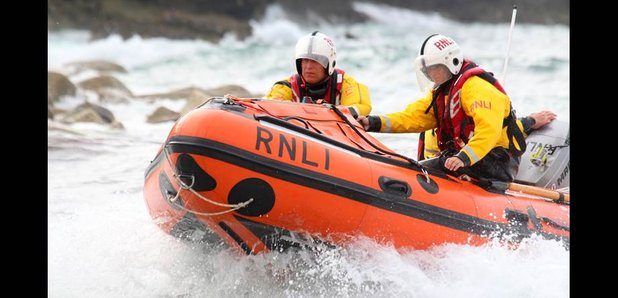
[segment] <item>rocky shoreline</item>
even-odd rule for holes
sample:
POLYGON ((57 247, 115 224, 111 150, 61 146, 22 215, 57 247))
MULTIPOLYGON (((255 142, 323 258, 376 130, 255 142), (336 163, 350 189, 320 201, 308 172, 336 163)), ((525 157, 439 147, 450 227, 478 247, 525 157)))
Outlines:
MULTIPOLYGON (((269 0, 234 1, 212 0, 193 1, 186 0, 163 1, 159 0, 48 0, 48 30, 78 29, 89 30, 94 38, 102 38, 112 34, 118 34, 124 38, 137 34, 143 37, 165 37, 173 39, 192 39, 196 38, 217 42, 228 32, 233 32, 241 39, 251 35, 251 27, 248 22, 262 18, 267 6, 278 2, 294 21, 312 23, 317 18, 332 22, 361 22, 367 20, 367 16, 352 9, 353 0, 317 0, 313 1, 289 0, 285 1, 269 0)), ((433 0, 429 1, 411 0, 366 0, 362 1, 417 10, 437 12, 445 17, 464 22, 475 22, 502 23, 510 21, 512 4, 518 5, 518 22, 523 23, 569 25, 570 15, 569 0, 523 0, 517 1, 495 0, 433 0)))
POLYGON ((144 119, 149 123, 156 123, 176 120, 210 98, 223 96, 227 94, 243 97, 261 97, 261 95, 252 94, 243 87, 236 85, 225 85, 207 90, 192 86, 163 93, 136 95, 113 75, 126 72, 125 68, 113 62, 101 60, 94 61, 78 61, 65 64, 60 71, 48 71, 48 129, 54 129, 72 132, 68 125, 77 122, 88 122, 108 126, 115 129, 124 129, 123 125, 104 105, 111 104, 126 103, 130 101, 145 101, 155 104, 158 99, 167 99, 185 101, 184 106, 178 111, 171 110, 161 105, 157 106, 153 112, 144 119), (59 103, 67 97, 78 98, 80 103, 68 109, 59 108, 59 103), (79 74, 84 71, 88 71, 97 73, 94 77, 78 81, 79 74))

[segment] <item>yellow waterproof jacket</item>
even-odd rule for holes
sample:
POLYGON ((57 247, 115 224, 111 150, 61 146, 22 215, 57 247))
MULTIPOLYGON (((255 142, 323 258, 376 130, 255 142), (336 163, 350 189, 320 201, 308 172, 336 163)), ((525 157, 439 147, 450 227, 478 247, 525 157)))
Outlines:
MULTIPOLYGON (((491 84, 478 76, 472 76, 465 81, 460 91, 461 102, 464 113, 472 118, 475 125, 473 134, 466 145, 461 149, 459 154, 465 154, 469 161, 464 160, 465 166, 473 165, 481 159, 492 149, 499 146, 508 149, 509 145, 506 129, 503 125, 503 121, 510 113, 510 99, 491 84)), ((403 111, 380 116, 381 122, 380 132, 421 132, 438 127, 433 109, 429 109, 428 114, 424 114, 433 99, 431 90, 425 97, 410 104, 403 111)), ((448 100, 447 95, 444 100, 448 100)))
MULTIPOLYGON (((358 114, 365 116, 369 114, 372 108, 368 87, 361 83, 356 81, 353 77, 346 73, 344 73, 339 104, 354 108, 358 114)), ((292 88, 278 82, 272 86, 272 87, 268 93, 263 97, 267 99, 274 99, 292 101, 294 98, 292 88)), ((286 82, 290 85, 290 78, 288 77, 279 82, 286 82)))
MULTIPOLYGON (((422 156, 426 159, 433 158, 441 151, 438 146, 437 138, 436 133, 434 128, 425 132, 424 137, 424 144, 423 149, 422 147, 423 152, 422 156)), ((528 136, 529 129, 523 124, 522 119, 516 119, 517 124, 524 133, 524 137, 528 136)))
POLYGON ((440 151, 437 141, 436 131, 434 128, 424 132, 423 148, 419 148, 419 150, 423 150, 422 155, 425 159, 434 158, 440 151))

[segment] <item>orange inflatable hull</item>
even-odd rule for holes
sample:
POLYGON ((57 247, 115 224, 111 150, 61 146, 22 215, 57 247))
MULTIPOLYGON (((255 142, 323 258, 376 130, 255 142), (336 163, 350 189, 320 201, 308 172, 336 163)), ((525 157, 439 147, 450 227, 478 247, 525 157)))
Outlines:
POLYGON ((231 246, 247 254, 307 245, 318 241, 341 246, 360 235, 400 248, 423 249, 445 243, 480 245, 495 237, 507 239, 511 244, 535 234, 569 244, 570 205, 531 195, 520 195, 494 189, 489 191, 475 183, 434 171, 424 172, 415 162, 397 154, 364 131, 344 107, 252 99, 214 98, 178 120, 145 174, 144 197, 150 213, 156 223, 165 231, 175 236, 191 238, 195 233, 210 230, 231 246))

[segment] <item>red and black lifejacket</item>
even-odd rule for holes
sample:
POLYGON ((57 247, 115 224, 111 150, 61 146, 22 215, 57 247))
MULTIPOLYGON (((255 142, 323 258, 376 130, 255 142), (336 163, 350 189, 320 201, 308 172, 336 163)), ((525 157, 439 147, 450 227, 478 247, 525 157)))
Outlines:
MULTIPOLYGON (((487 72, 473 62, 468 60, 464 60, 460 74, 450 79, 450 83, 443 84, 434 91, 432 102, 425 112, 426 114, 432 106, 437 123, 437 127, 436 131, 438 146, 441 151, 447 150, 458 151, 462 149, 468 142, 475 128, 473 118, 464 113, 460 96, 461 89, 466 80, 472 76, 477 76, 487 81, 504 94, 506 95, 505 90, 494 77, 492 73, 487 72), (445 94, 448 94, 448 100, 445 102, 445 94)), ((503 127, 507 127, 507 134, 509 141, 509 151, 511 155, 517 157, 523 154, 526 148, 525 139, 523 133, 516 124, 515 110, 510 105, 509 114, 503 121, 503 127), (514 144, 514 140, 519 146, 519 150, 514 144)), ((421 155, 420 151, 424 146, 424 140, 419 140, 419 158, 421 155)))
POLYGON ((298 74, 294 74, 290 76, 289 83, 285 81, 276 82, 285 85, 291 88, 293 92, 293 101, 297 102, 301 102, 305 96, 310 96, 314 102, 319 99, 323 99, 327 103, 338 105, 340 104, 341 90, 343 83, 343 77, 346 72, 340 69, 335 69, 335 70, 328 80, 325 92, 323 95, 310 94, 308 91, 308 87, 304 79, 298 74))

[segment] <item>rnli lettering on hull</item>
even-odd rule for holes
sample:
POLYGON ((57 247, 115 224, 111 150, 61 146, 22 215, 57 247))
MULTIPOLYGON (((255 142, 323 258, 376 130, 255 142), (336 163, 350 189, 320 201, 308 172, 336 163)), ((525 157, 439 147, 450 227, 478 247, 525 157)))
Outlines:
MULTIPOLYGON (((283 158, 285 156, 291 160, 296 161, 298 151, 297 148, 297 138, 291 136, 287 137, 281 133, 275 132, 275 134, 268 129, 258 126, 257 128, 255 148, 256 151, 264 151, 268 154, 273 155, 273 149, 276 149, 276 153, 279 158, 283 158), (276 138, 279 140, 277 148, 273 145, 271 149, 271 142, 276 138)), ((308 152, 308 145, 306 140, 301 140, 300 156, 301 158, 300 162, 304 164, 318 168, 322 168, 329 171, 330 161, 329 149, 323 146, 324 153, 317 154, 314 152, 308 152), (323 159, 320 160, 310 160, 309 155, 312 158, 319 156, 323 159)))

